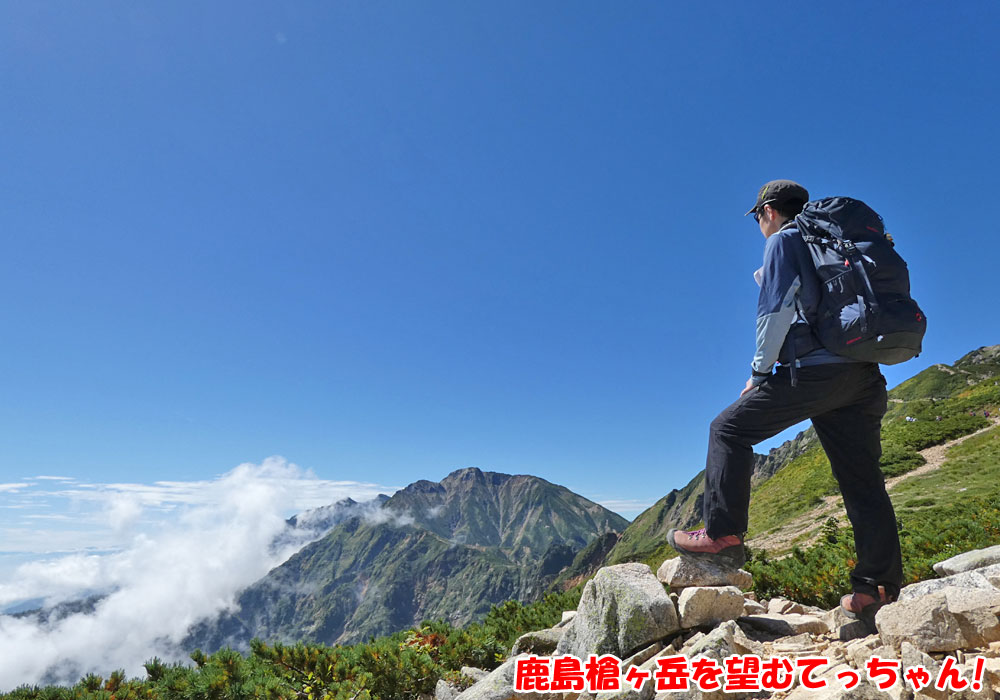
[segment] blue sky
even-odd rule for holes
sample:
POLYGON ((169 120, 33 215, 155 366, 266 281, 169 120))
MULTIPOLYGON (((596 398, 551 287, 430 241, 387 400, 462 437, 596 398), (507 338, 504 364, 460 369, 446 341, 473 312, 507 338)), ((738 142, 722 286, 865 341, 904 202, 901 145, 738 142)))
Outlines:
POLYGON ((35 551, 23 538, 49 533, 27 515, 78 518, 81 500, 38 475, 90 486, 212 482, 238 465, 279 455, 302 468, 302 483, 338 483, 321 495, 373 495, 465 467, 542 476, 632 517, 703 467, 708 424, 741 391, 753 353, 755 284, 764 239, 745 212, 763 181, 796 178, 818 196, 844 194, 864 199, 883 215, 911 269, 914 293, 930 320, 923 356, 884 371, 893 385, 934 362, 951 362, 980 345, 998 343, 996 253, 998 7, 995 3, 870 3, 322 2, 271 3, 3 2, 0 6, 0 198, 3 388, 0 404, 0 550, 35 551))

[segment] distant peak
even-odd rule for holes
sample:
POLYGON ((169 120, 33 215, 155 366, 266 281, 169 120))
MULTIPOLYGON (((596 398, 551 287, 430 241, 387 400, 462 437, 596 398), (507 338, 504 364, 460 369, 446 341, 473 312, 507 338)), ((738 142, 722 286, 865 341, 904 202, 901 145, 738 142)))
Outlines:
POLYGON ((453 471, 440 482, 443 487, 447 488, 472 486, 477 485, 500 486, 514 477, 512 475, 494 472, 485 472, 478 468, 474 467, 469 467, 453 471))
POLYGON ((422 479, 412 483, 401 490, 405 492, 430 493, 439 492, 444 490, 441 484, 427 480, 422 479))
POLYGON ((442 481, 448 480, 465 479, 483 479, 484 473, 479 468, 473 467, 469 467, 456 470, 447 475, 442 481))

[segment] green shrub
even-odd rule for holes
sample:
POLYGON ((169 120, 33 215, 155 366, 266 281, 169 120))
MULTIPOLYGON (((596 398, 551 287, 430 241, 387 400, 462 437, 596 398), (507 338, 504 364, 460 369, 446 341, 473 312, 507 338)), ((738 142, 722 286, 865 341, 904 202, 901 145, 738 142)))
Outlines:
POLYGON ((926 463, 925 459, 915 450, 887 442, 883 444, 882 455, 880 461, 880 467, 885 477, 894 477, 908 472, 926 463))
POLYGON ((939 420, 919 420, 915 422, 895 421, 883 429, 883 441, 898 447, 918 450, 945 442, 969 434, 989 425, 989 421, 980 415, 958 414, 939 420))

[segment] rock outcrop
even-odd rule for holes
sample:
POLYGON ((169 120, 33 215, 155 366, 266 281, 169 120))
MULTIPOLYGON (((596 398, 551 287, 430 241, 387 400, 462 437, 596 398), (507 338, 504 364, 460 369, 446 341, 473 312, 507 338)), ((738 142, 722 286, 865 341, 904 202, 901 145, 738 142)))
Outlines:
POLYGON ((569 654, 585 659, 591 654, 613 654, 620 657, 628 656, 639 649, 680 630, 677 610, 664 588, 645 564, 631 563, 602 568, 585 586, 576 615, 567 626, 556 648, 556 655, 569 654))
POLYGON ((984 698, 1000 699, 1000 567, 990 549, 950 558, 938 572, 955 572, 945 578, 917 583, 903 589, 899 601, 883 607, 876 616, 877 634, 868 635, 862 624, 849 618, 838 608, 826 611, 781 598, 762 601, 740 590, 753 583, 749 573, 677 560, 666 561, 655 576, 645 564, 624 564, 603 568, 586 586, 577 610, 553 628, 520 637, 506 662, 461 693, 440 683, 436 700, 533 700, 540 697, 555 700, 721 700, 725 698, 778 698, 790 700, 819 700, 881 698, 904 700, 984 698), (781 656, 794 665, 797 659, 822 657, 825 662, 811 677, 827 686, 821 690, 806 689, 795 675, 795 682, 783 690, 701 691, 692 683, 687 690, 656 693, 653 676, 667 657, 708 658, 724 668, 726 657, 756 655, 762 662, 781 656), (514 692, 515 661, 527 652, 537 657, 573 655, 585 662, 590 655, 614 654, 621 660, 622 690, 610 692, 514 692), (932 683, 915 692, 904 676, 884 691, 868 673, 869 662, 875 657, 906 670, 919 666, 927 670, 932 683), (970 683, 964 690, 937 690, 933 684, 946 665, 970 683), (637 691, 625 680, 629 672, 651 674, 637 691), (845 690, 845 681, 857 675, 857 685, 845 690), (988 563, 969 568, 961 562, 988 563))

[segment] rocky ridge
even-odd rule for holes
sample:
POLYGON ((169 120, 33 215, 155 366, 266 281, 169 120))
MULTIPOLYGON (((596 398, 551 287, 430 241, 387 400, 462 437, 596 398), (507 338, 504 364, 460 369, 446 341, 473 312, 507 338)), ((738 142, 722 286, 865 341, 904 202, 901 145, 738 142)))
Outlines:
POLYGON ((577 611, 567 611, 556 627, 526 634, 516 642, 506 662, 490 673, 477 669, 462 670, 473 684, 463 691, 440 680, 434 700, 638 700, 750 698, 813 699, 886 698, 897 700, 1000 698, 1000 550, 999 546, 958 555, 934 566, 944 577, 905 586, 897 602, 884 606, 876 616, 877 634, 868 635, 862 623, 850 619, 837 608, 824 610, 780 598, 759 602, 753 593, 743 593, 752 582, 750 573, 676 558, 665 561, 655 574, 646 564, 626 563, 602 568, 585 586, 577 611), (678 655, 710 658, 722 665, 726 656, 751 654, 763 660, 779 656, 794 660, 801 657, 822 657, 828 663, 813 676, 828 683, 824 690, 810 690, 795 684, 790 689, 734 692, 690 690, 655 693, 652 677, 635 692, 624 678, 630 668, 656 673, 658 659, 678 655), (514 692, 514 676, 517 659, 560 656, 566 653, 583 659, 610 653, 621 659, 622 692, 514 692), (931 684, 916 693, 904 679, 881 691, 866 673, 866 663, 873 657, 900 662, 903 671, 921 664, 930 674, 931 684), (981 689, 936 690, 933 683, 942 667, 951 664, 968 682, 976 679, 976 658, 981 658, 981 689), (844 690, 838 673, 855 672, 861 680, 852 690, 844 690))

